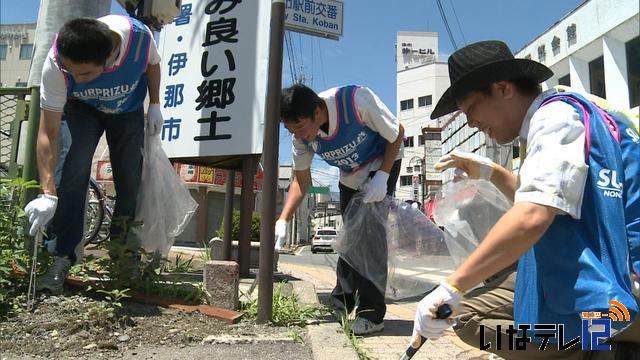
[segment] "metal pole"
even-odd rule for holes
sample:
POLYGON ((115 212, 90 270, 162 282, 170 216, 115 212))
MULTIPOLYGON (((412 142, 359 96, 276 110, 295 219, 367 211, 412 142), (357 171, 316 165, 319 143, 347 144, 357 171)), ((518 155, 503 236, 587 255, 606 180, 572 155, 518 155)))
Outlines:
MULTIPOLYGON (((29 109, 29 117, 27 127, 27 132, 25 148, 25 157, 22 175, 25 180, 33 180, 37 179, 38 172, 36 158, 36 147, 40 116, 40 96, 39 87, 32 87, 29 109)), ((31 189, 24 192, 21 201, 22 208, 29 201, 35 197, 38 191, 37 189, 31 189)))
POLYGON ((223 245, 223 259, 227 261, 231 261, 232 237, 233 206, 235 191, 235 171, 231 170, 228 172, 225 196, 225 204, 223 220, 223 230, 224 234, 223 245))
POLYGON ((284 18, 285 0, 272 0, 271 10, 270 41, 267 98, 264 132, 264 146, 263 150, 264 168, 263 202, 261 212, 261 226, 260 249, 258 307, 257 323, 264 323, 272 320, 274 241, 275 212, 277 184, 279 133, 279 117, 283 53, 284 31, 284 18))
POLYGON ((426 181, 426 146, 427 142, 426 135, 423 131, 423 137, 424 141, 423 146, 423 157, 421 162, 422 172, 422 202, 423 212, 426 214, 427 211, 425 202, 426 198, 426 188, 427 190, 426 181))
POLYGON ((239 273, 240 277, 248 277, 250 272, 250 260, 251 238, 252 219, 254 208, 253 180, 256 168, 256 161, 252 156, 248 156, 243 160, 242 169, 242 177, 241 200, 238 247, 238 255, 239 273))
POLYGON ((200 186, 197 193, 198 203, 198 207, 196 211, 197 221, 196 238, 198 243, 201 243, 206 245, 210 244, 207 238, 208 218, 207 193, 207 188, 204 186, 200 186))

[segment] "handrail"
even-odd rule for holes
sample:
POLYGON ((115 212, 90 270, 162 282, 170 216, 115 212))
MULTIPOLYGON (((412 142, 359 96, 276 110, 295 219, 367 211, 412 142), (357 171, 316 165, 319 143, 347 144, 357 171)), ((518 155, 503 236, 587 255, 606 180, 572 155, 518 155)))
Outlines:
POLYGON ((0 96, 5 95, 29 95, 31 92, 31 88, 25 87, 15 87, 11 88, 7 87, 0 87, 0 96))

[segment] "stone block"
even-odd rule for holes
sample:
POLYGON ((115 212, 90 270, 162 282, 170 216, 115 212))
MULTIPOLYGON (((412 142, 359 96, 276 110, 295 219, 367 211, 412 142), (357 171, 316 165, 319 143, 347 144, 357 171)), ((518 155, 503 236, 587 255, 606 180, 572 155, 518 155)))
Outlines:
MULTIPOLYGON (((210 256, 212 260, 223 260, 223 240, 218 237, 213 237, 209 242, 209 246, 210 256)), ((260 244, 257 242, 250 242, 250 251, 249 268, 259 268, 259 260, 260 244)), ((238 249, 238 241, 232 241, 231 258, 233 259, 237 259, 238 249)), ((277 268, 279 257, 279 253, 274 251, 274 257, 273 270, 277 272, 277 268)))
POLYGON ((211 239, 209 243, 210 259, 215 260, 224 260, 223 251, 223 241, 222 239, 218 237, 213 237, 215 238, 211 239))
POLYGON ((231 310, 235 310, 238 308, 239 288, 239 267, 237 263, 233 261, 228 261, 213 260, 205 262, 203 276, 204 288, 208 303, 213 306, 231 310))

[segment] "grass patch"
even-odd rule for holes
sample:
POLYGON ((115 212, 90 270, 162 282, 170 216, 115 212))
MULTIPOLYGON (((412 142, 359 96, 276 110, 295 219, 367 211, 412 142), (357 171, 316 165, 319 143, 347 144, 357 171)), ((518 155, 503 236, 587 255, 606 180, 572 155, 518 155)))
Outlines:
MULTIPOLYGON (((278 283, 274 289, 273 298, 272 319, 271 323, 275 326, 298 326, 305 327, 309 320, 316 320, 330 313, 326 307, 317 305, 308 305, 300 304, 295 294, 286 294, 283 290, 284 283, 278 283)), ((240 302, 240 309, 248 319, 256 320, 258 311, 258 298, 240 302)))

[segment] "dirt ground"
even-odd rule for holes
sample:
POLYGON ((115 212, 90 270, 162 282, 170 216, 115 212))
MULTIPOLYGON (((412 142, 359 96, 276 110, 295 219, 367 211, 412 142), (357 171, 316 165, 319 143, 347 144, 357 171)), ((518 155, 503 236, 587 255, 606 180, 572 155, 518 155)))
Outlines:
POLYGON ((41 296, 38 307, 32 312, 18 311, 7 319, 0 320, 0 359, 47 358, 81 358, 86 359, 103 358, 183 358, 181 352, 190 358, 217 358, 214 353, 239 354, 233 359, 277 359, 281 358, 298 359, 308 359, 312 356, 306 330, 302 328, 283 328, 261 325, 246 321, 233 325, 203 315, 125 301, 116 318, 109 317, 108 302, 82 293, 68 292, 61 296, 41 296), (192 354, 201 352, 203 357, 192 354))

